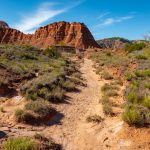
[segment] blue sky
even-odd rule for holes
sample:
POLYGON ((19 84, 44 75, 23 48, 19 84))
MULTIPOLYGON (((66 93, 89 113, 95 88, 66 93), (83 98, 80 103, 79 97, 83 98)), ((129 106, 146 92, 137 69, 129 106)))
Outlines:
POLYGON ((116 36, 124 37, 130 39, 142 39, 144 35, 150 32, 150 10, 149 8, 150 4, 150 0, 2 0, 0 7, 0 20, 6 21, 11 27, 16 28, 26 33, 31 33, 41 26, 47 25, 47 24, 59 21, 80 22, 84 22, 88 26, 96 40, 99 39, 116 36))

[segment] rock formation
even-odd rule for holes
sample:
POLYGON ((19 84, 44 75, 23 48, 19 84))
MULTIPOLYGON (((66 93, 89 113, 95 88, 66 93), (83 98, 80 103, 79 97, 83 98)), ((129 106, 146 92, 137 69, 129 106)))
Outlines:
POLYGON ((97 42, 100 46, 100 47, 108 49, 106 48, 108 48, 116 50, 117 49, 123 49, 127 43, 132 43, 128 40, 123 38, 115 37, 113 38, 111 38, 99 40, 97 42))
POLYGON ((59 22, 51 24, 50 24, 44 27, 39 28, 34 34, 25 34, 15 29, 9 28, 0 28, 0 43, 4 43, 23 44, 30 44, 36 47, 42 48, 46 48, 50 46, 62 44, 68 46, 70 46, 81 49, 86 49, 90 47, 94 47, 98 48, 100 47, 94 39, 94 38, 89 30, 86 26, 86 25, 82 23, 78 23, 74 22, 73 23, 65 22, 59 22))

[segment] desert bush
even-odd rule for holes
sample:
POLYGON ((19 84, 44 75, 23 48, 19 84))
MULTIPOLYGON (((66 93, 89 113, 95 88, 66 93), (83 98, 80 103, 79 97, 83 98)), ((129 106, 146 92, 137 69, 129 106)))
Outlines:
POLYGON ((104 80, 109 80, 113 79, 112 74, 111 76, 109 72, 105 72, 105 71, 101 74, 102 78, 106 79, 104 80))
POLYGON ((145 97, 143 102, 145 107, 149 108, 150 110, 150 96, 146 96, 148 97, 145 97))
POLYGON ((68 81, 63 82, 62 86, 65 90, 69 91, 73 91, 77 88, 76 87, 75 83, 72 82, 68 80, 68 81))
POLYGON ((129 124, 130 125, 134 125, 139 126, 144 125, 144 118, 141 113, 140 110, 133 106, 131 107, 127 107, 124 113, 123 114, 123 120, 129 124))
POLYGON ((47 116, 48 115, 55 110, 53 109, 52 108, 48 102, 43 100, 36 100, 38 101, 33 101, 29 102, 25 105, 25 109, 28 110, 29 110, 43 117, 43 116, 47 116))
POLYGON ((109 104, 107 103, 103 105, 103 111, 105 115, 110 115, 110 116, 114 115, 112 108, 113 107, 109 104))
POLYGON ((132 90, 127 96, 128 103, 129 102, 134 103, 138 103, 138 94, 136 92, 132 92, 132 90))
POLYGON ((31 121, 33 118, 33 116, 29 113, 24 110, 20 109, 17 109, 15 113, 15 117, 17 122, 26 122, 24 123, 31 121))
POLYGON ((145 86, 146 88, 150 90, 150 83, 146 83, 145 86))
POLYGON ((99 123, 103 121, 104 120, 101 116, 97 115, 92 115, 94 116, 88 116, 86 119, 87 122, 92 122, 99 123))
POLYGON ((26 104, 24 108, 25 109, 20 109, 16 110, 15 115, 15 117, 17 122, 21 122, 31 124, 36 123, 40 123, 40 121, 45 119, 47 117, 52 115, 55 111, 56 110, 52 108, 47 101, 42 100, 38 100, 36 101, 31 101, 26 104))
POLYGON ((135 74, 131 73, 127 73, 125 76, 126 80, 129 81, 130 81, 135 78, 135 74))
POLYGON ((23 137, 19 137, 15 138, 10 138, 5 142, 4 142, 3 146, 4 150, 38 150, 38 146, 35 141, 34 142, 31 138, 23 137))
POLYGON ((109 90, 113 90, 113 86, 107 83, 106 83, 102 86, 101 91, 104 92, 109 90))
POLYGON ((141 85, 140 81, 136 80, 133 80, 131 83, 131 87, 132 89, 136 89, 140 88, 140 83, 141 85))
POLYGON ((102 101, 102 104, 110 103, 110 100, 108 96, 104 95, 100 101, 101 103, 102 101))
POLYGON ((101 89, 101 90, 104 94, 105 95, 108 97, 112 97, 110 96, 114 97, 112 96, 118 96, 118 92, 117 94, 116 90, 119 90, 119 87, 115 85, 111 84, 107 84, 107 83, 103 85, 101 89))
POLYGON ((27 100, 33 100, 33 101, 37 100, 38 96, 36 92, 37 91, 32 91, 30 92, 26 92, 26 95, 25 96, 27 100))
POLYGON ((79 85, 82 84, 83 81, 81 79, 74 77, 71 76, 67 78, 69 79, 69 80, 74 83, 79 85))
POLYGON ((114 90, 109 90, 105 92, 105 95, 109 97, 111 97, 118 96, 118 92, 117 92, 114 90))
POLYGON ((51 102, 55 102, 53 103, 57 102, 55 103, 59 102, 62 102, 64 98, 65 94, 65 92, 62 88, 58 87, 55 88, 51 91, 50 92, 47 96, 46 99, 51 102))

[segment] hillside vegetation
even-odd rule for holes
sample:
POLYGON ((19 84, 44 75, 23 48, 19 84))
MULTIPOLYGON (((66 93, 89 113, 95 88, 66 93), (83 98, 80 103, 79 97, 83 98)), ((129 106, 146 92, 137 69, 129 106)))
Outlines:
POLYGON ((51 103, 62 103, 65 99, 65 93, 68 91, 72 91, 76 90, 76 85, 81 84, 82 80, 80 76, 80 72, 78 70, 78 65, 74 62, 67 58, 69 55, 62 54, 54 48, 49 48, 42 50, 29 46, 0 45, 0 87, 5 90, 0 92, 0 95, 8 97, 14 96, 20 94, 26 98, 29 101, 24 110, 17 110, 15 114, 17 122, 29 122, 35 120, 40 120, 46 118, 50 114, 54 112, 54 109, 50 107, 48 103, 43 101, 46 100, 51 103), (33 100, 35 102, 29 102, 33 100))
POLYGON ((102 87, 102 91, 104 94, 102 101, 104 106, 103 109, 106 114, 113 114, 114 104, 111 104, 115 97, 115 98, 119 96, 117 91, 119 90, 119 86, 123 84, 126 87, 124 93, 124 99, 126 102, 123 107, 124 111, 122 115, 123 120, 129 124, 130 125, 140 126, 144 126, 149 125, 150 121, 150 88, 149 84, 150 80, 150 53, 149 49, 150 49, 145 43, 135 43, 131 44, 127 44, 124 50, 126 52, 121 54, 113 52, 112 52, 108 50, 100 52, 93 53, 91 57, 95 62, 95 66, 97 70, 97 73, 100 74, 103 79, 107 80, 111 80, 110 86, 109 84, 104 85, 104 87, 102 87), (109 69, 109 72, 104 71, 107 70, 109 69))

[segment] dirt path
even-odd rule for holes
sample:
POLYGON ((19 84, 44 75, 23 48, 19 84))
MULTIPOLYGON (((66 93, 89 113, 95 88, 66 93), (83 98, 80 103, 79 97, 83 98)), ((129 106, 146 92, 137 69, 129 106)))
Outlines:
MULTIPOLYGON (((84 141, 78 145, 78 141, 85 138, 83 136, 84 129, 83 131, 82 126, 86 121, 86 117, 89 115, 93 115, 97 114, 103 116, 102 108, 99 102, 101 96, 100 93, 101 86, 103 85, 103 82, 99 81, 99 76, 95 73, 92 65, 93 65, 92 61, 88 59, 85 59, 83 65, 82 63, 81 68, 80 70, 87 83, 87 87, 83 87, 79 89, 80 91, 81 92, 73 93, 69 93, 68 95, 71 99, 68 104, 62 104, 58 106, 56 106, 58 111, 62 113, 64 116, 61 121, 59 125, 54 125, 50 127, 45 129, 45 134, 48 134, 54 138, 58 143, 62 144, 64 149, 67 150, 75 150, 86 149, 86 147, 81 148, 81 145, 84 145, 85 143, 84 141)), ((62 116, 61 115, 57 116, 56 121, 58 121, 58 118, 62 116)))

